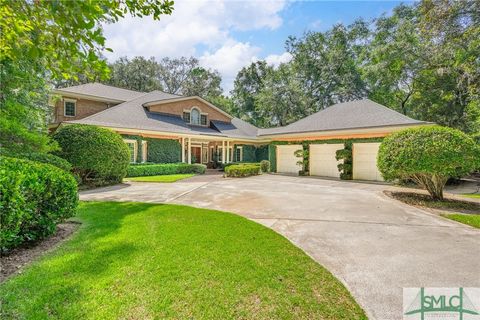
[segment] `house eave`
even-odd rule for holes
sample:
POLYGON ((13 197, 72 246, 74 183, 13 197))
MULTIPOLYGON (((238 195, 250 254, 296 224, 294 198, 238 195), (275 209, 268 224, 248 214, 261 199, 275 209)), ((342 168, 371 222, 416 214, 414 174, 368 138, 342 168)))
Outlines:
POLYGON ((127 100, 122 100, 114 99, 92 95, 76 93, 68 92, 69 91, 64 91, 60 89, 57 89, 52 91, 53 94, 60 95, 63 97, 76 98, 90 100, 102 102, 113 103, 122 103, 126 101, 127 100))

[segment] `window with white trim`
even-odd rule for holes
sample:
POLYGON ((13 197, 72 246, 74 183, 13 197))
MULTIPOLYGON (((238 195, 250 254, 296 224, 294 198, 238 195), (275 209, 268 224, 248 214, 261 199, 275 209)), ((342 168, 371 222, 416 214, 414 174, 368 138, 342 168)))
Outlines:
POLYGON ((243 161, 243 147, 236 147, 235 152, 234 158, 234 162, 239 162, 243 161))
POLYGON ((190 120, 191 124, 196 125, 200 125, 201 121, 200 112, 198 109, 194 108, 193 108, 190 113, 190 120))
POLYGON ((64 116, 70 117, 74 117, 76 114, 76 101, 74 100, 64 100, 64 116))
POLYGON ((127 139, 123 141, 127 144, 130 152, 130 163, 136 163, 137 161, 137 153, 138 151, 137 142, 138 141, 134 140, 127 139))

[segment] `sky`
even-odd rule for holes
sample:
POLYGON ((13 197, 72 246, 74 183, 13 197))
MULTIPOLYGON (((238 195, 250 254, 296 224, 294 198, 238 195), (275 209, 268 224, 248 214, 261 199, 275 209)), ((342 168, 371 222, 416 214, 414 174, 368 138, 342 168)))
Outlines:
POLYGON ((399 5, 402 1, 332 1, 240 0, 175 0, 173 14, 162 16, 158 22, 149 17, 137 18, 127 17, 116 23, 104 26, 104 33, 107 39, 106 46, 113 49, 113 53, 104 52, 110 63, 123 56, 130 58, 138 56, 161 58, 168 57, 195 56, 203 67, 218 70, 222 76, 222 86, 226 94, 233 88, 233 82, 238 71, 252 62, 264 59, 269 63, 275 65, 288 61, 291 57, 285 50, 285 42, 290 35, 300 37, 307 31, 326 31, 337 23, 349 24, 359 18, 369 20, 384 14, 390 14, 395 6, 399 5))

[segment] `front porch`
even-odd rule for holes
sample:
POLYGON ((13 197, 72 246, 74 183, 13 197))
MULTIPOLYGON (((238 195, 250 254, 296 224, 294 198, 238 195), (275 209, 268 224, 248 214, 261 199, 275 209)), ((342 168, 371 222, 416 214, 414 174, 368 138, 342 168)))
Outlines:
POLYGON ((233 162, 238 162, 243 161, 243 146, 240 146, 240 141, 228 140, 214 140, 216 141, 187 137, 180 138, 182 156, 181 161, 185 163, 199 163, 204 164, 211 168, 218 164, 223 164, 233 162))

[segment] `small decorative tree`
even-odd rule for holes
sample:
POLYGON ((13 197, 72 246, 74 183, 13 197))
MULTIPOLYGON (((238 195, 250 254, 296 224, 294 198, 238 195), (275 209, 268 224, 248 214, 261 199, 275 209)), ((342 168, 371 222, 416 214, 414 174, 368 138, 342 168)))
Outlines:
POLYGON ((296 164, 302 167, 302 170, 299 171, 299 174, 302 175, 308 175, 308 159, 309 155, 308 150, 308 146, 307 148, 303 148, 295 151, 294 154, 297 158, 302 159, 298 161, 297 162, 296 164))
POLYGON ((437 126, 428 126, 409 129, 396 133, 384 139, 380 147, 378 157, 378 167, 384 178, 390 181, 398 179, 410 179, 429 192, 434 200, 443 200, 443 191, 446 181, 451 177, 461 177, 470 173, 480 166, 480 147, 469 137, 459 130, 437 126))
POLYGON ((352 178, 353 167, 352 162, 353 162, 352 151, 352 143, 351 141, 347 141, 344 145, 344 149, 338 150, 336 152, 336 160, 343 160, 343 163, 338 164, 337 166, 340 173, 340 178, 343 180, 351 180, 352 178))

